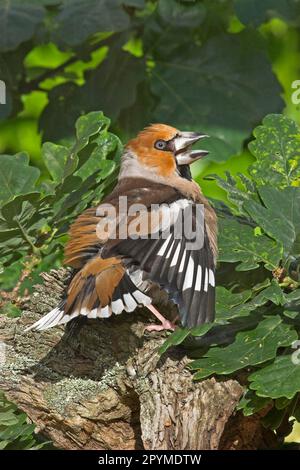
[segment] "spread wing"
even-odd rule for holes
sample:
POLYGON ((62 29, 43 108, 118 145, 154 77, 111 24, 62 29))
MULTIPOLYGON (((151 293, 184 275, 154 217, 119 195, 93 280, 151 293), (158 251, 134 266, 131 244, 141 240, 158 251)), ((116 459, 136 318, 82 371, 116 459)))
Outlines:
POLYGON ((102 256, 120 256, 128 258, 127 264, 137 266, 144 274, 144 278, 152 281, 168 292, 169 298, 178 304, 181 322, 185 326, 191 327, 214 320, 215 307, 215 260, 206 225, 202 216, 198 217, 194 206, 190 217, 186 212, 191 210, 192 202, 185 199, 180 199, 165 206, 161 210, 170 224, 166 227, 163 223, 161 217, 155 218, 159 220, 159 224, 149 224, 150 228, 146 237, 137 236, 117 241, 108 241, 103 248, 102 256), (187 222, 187 218, 192 220, 192 228, 195 232, 193 236, 180 230, 187 222))

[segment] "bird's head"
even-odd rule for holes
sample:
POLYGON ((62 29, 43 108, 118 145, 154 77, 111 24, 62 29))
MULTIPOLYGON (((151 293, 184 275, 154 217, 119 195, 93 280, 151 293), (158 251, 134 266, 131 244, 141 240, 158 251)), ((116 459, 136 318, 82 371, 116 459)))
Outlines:
POLYGON ((207 136, 207 135, 195 132, 180 131, 177 129, 164 124, 154 124, 147 127, 138 134, 137 137, 129 141, 126 147, 126 152, 130 154, 131 159, 135 159, 141 168, 148 169, 160 176, 165 178, 172 175, 177 172, 180 176, 191 179, 189 165, 209 153, 205 150, 192 150, 192 145, 199 140, 207 136))

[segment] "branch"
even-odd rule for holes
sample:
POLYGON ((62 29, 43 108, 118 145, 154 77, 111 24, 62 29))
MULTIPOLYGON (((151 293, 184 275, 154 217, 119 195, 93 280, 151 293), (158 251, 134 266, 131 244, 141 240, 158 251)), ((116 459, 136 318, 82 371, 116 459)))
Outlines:
POLYGON ((234 411, 244 388, 234 379, 218 381, 214 378, 193 383, 193 377, 186 367, 188 360, 179 348, 174 348, 161 358, 156 351, 166 338, 160 334, 144 334, 145 324, 150 321, 149 314, 142 309, 134 313, 126 313, 103 320, 89 320, 80 326, 67 328, 59 327, 43 332, 31 332, 24 335, 24 328, 33 322, 55 305, 61 297, 68 275, 66 270, 61 269, 43 275, 44 285, 36 286, 29 305, 24 306, 23 315, 18 319, 0 317, 0 340, 6 343, 6 360, 0 369, 0 386, 6 393, 7 397, 25 411, 43 434, 52 439, 56 447, 68 449, 185 449, 252 448, 263 446, 264 432, 259 417, 249 419, 234 411), (234 426, 230 424, 237 416, 242 425, 235 421, 234 426))

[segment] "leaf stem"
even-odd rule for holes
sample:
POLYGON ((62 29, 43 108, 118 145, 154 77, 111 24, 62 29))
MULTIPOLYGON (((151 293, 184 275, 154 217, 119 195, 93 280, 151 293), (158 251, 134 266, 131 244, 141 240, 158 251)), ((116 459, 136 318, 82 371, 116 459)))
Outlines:
POLYGON ((22 234, 25 241, 27 242, 31 249, 33 253, 38 255, 40 254, 40 250, 33 244, 28 234, 25 229, 20 222, 18 218, 19 217, 15 217, 15 220, 22 234))

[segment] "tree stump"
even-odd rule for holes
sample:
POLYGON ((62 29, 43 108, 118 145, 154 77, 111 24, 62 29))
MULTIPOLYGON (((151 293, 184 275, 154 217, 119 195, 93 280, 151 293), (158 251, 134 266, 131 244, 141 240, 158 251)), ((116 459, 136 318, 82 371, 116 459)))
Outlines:
POLYGON ((257 416, 246 418, 234 411, 244 389, 237 380, 218 380, 214 378, 195 383, 187 367, 188 359, 179 347, 171 349, 160 358, 158 348, 166 339, 165 333, 144 333, 145 325, 153 320, 147 311, 140 309, 134 313, 126 313, 106 319, 88 320, 80 325, 53 328, 44 332, 34 332, 24 333, 24 329, 56 305, 61 296, 69 274, 66 269, 43 274, 44 284, 37 286, 21 317, 16 319, 0 316, 0 341, 2 354, 0 360, 0 387, 9 399, 17 404, 37 426, 38 431, 51 439, 57 448, 70 449, 126 450, 131 449, 180 449, 184 450, 225 449, 253 449, 266 447, 266 435, 257 416))

